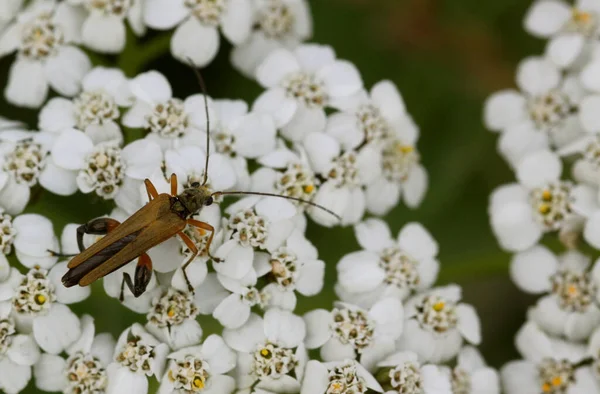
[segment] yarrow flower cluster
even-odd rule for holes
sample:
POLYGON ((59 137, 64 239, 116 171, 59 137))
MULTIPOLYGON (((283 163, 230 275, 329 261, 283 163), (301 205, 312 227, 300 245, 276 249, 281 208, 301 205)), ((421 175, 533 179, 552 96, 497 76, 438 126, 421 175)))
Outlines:
MULTIPOLYGON (((420 132, 394 83, 384 80, 367 89, 357 68, 326 45, 303 43, 312 36, 312 18, 307 0, 6 0, 0 7, 0 57, 15 53, 3 94, 11 104, 39 109, 36 131, 18 122, 0 119, 0 392, 16 394, 32 383, 38 390, 74 394, 148 393, 158 381, 160 393, 252 394, 305 393, 499 394, 498 376, 474 347, 481 342, 480 321, 473 307, 463 302, 459 285, 434 286, 440 266, 437 242, 420 223, 406 223, 395 238, 384 221, 366 215, 383 216, 403 201, 408 208, 419 207, 429 184, 417 145, 420 132), (264 89, 253 101, 209 98, 205 92, 181 98, 160 71, 123 70, 96 65, 87 54, 126 54, 149 29, 159 30, 146 39, 166 42, 174 59, 196 66, 209 65, 221 47, 221 34, 232 46, 231 63, 264 89), (310 311, 296 307, 306 297, 316 297, 324 288, 326 263, 311 240, 308 220, 325 227, 352 226, 361 250, 344 255, 337 264, 338 278, 332 283, 339 300, 310 311), (105 218, 81 217, 82 224, 68 223, 59 238, 50 219, 28 211, 29 200, 45 193, 66 196, 81 193, 114 206, 105 218), (137 322, 121 329, 117 340, 107 333, 97 334, 93 316, 77 316, 68 305, 86 300, 94 274, 101 278, 105 293, 140 316, 137 322), (149 241, 139 221, 159 222, 168 216, 163 232, 149 241), (210 315, 223 329, 217 334, 204 335, 210 315), (248 194, 221 208, 226 196, 248 194), (116 241, 110 233, 120 228, 130 228, 116 241), (74 255, 90 253, 82 264, 74 255), (107 248, 96 250, 102 238, 107 248)), ((577 188, 551 171, 539 182, 524 169, 522 189, 532 195, 522 203, 536 209, 531 219, 540 235, 577 220, 581 214, 572 198, 577 188)), ((563 273, 557 266, 548 288, 539 289, 580 321, 600 320, 594 297, 599 282, 586 267, 563 273)), ((542 97, 532 101, 539 122, 557 123, 572 112, 577 100, 557 91, 550 110, 542 97), (546 121, 546 109, 555 116, 546 121)), ((564 329, 581 339, 582 328, 570 325, 564 329)), ((576 366, 548 366, 547 374, 565 370, 576 366)))
POLYGON ((511 89, 492 94, 485 103, 484 120, 487 128, 499 134, 498 150, 515 172, 516 182, 500 186, 491 195, 489 205, 491 226, 501 248, 513 254, 510 269, 512 279, 522 291, 541 295, 536 304, 529 309, 526 322, 516 336, 516 346, 524 359, 507 363, 502 370, 502 380, 507 394, 534 393, 600 393, 600 383, 594 370, 598 358, 597 331, 600 321, 598 302, 600 296, 598 264, 589 254, 600 248, 598 213, 598 143, 599 77, 598 60, 594 49, 598 42, 600 7, 594 1, 576 0, 573 5, 563 1, 538 0, 532 4, 524 20, 525 29, 534 36, 547 40, 545 54, 526 58, 519 64, 516 75, 517 90, 511 89))

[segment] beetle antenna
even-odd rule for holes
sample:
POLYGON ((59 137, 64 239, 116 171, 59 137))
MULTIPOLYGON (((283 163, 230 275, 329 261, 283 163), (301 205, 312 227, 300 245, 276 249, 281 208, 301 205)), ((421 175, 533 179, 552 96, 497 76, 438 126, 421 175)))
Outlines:
POLYGON ((253 195, 262 196, 275 197, 282 198, 295 201, 312 206, 313 207, 318 208, 334 216, 340 221, 343 219, 340 216, 331 210, 325 207, 310 201, 295 197, 263 192, 257 192, 235 191, 219 191, 214 193, 210 196, 231 195, 253 195))
POLYGON ((208 101, 207 97, 208 95, 206 85, 204 79, 201 74, 199 70, 195 67, 191 59, 187 58, 188 62, 194 73, 199 84, 204 97, 204 103, 206 118, 206 156, 204 174, 203 179, 202 186, 206 185, 208 178, 208 169, 210 150, 210 123, 209 116, 208 101))

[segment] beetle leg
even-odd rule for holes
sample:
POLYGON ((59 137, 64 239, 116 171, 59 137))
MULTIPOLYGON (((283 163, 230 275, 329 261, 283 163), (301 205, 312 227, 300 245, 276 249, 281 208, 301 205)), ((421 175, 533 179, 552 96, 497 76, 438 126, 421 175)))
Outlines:
POLYGON ((144 182, 148 196, 150 202, 151 201, 155 198, 158 197, 159 193, 157 191, 155 187, 149 179, 145 179, 144 182))
POLYGON ((214 261, 218 263, 222 262, 224 260, 211 255, 210 251, 210 247, 212 243, 215 231, 214 227, 207 223, 200 221, 192 219, 187 219, 187 224, 193 226, 202 230, 209 231, 210 235, 205 248, 203 252, 206 252, 209 257, 214 261))
POLYGON ((77 228, 77 240, 78 246, 80 251, 83 252, 85 249, 83 242, 84 234, 99 235, 103 235, 107 234, 116 228, 120 223, 120 222, 114 219, 108 218, 98 218, 92 220, 87 223, 82 225, 77 228))
POLYGON ((186 272, 186 269, 193 260, 199 253, 198 249, 194 243, 186 234, 182 232, 178 232, 177 235, 181 238, 192 253, 190 257, 182 266, 182 270, 184 278, 188 287, 188 291, 193 294, 194 289, 190 282, 186 272))
POLYGON ((124 300, 124 286, 126 285, 136 298, 142 295, 145 291, 152 277, 152 261, 147 253, 143 253, 139 258, 136 267, 133 281, 128 273, 123 273, 123 280, 121 284, 121 290, 119 299, 122 303, 124 300))
POLYGON ((178 185, 177 176, 175 173, 173 173, 170 178, 171 191, 171 195, 174 196, 178 195, 177 194, 178 185))

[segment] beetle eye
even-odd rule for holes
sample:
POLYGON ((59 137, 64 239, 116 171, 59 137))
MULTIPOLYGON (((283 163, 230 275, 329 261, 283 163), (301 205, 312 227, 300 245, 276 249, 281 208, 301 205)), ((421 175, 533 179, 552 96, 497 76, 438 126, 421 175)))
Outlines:
POLYGON ((213 197, 208 197, 205 202, 205 206, 210 206, 213 202, 213 200, 214 202, 213 197))
POLYGON ((191 185, 192 187, 197 188, 201 185, 200 184, 199 182, 193 182, 191 185))

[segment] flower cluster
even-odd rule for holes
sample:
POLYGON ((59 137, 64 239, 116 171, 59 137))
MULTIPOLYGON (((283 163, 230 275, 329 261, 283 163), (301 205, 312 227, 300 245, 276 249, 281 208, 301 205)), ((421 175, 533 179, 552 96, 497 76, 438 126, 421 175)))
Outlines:
MULTIPOLYGON (((456 285, 433 287, 439 270, 437 241, 418 223, 407 223, 395 240, 385 222, 366 215, 383 216, 402 201, 412 209, 420 205, 429 182, 417 148, 419 131, 394 83, 382 80, 367 90, 355 65, 338 57, 330 46, 302 43, 311 37, 312 21, 307 0, 31 0, 6 0, 0 7, 0 57, 16 52, 5 90, 6 100, 15 105, 39 109, 37 131, 0 117, 0 391, 18 394, 31 382, 40 390, 82 394, 147 393, 157 380, 160 393, 252 394, 309 393, 498 394, 498 377, 475 348, 481 340, 479 319, 473 307, 461 302, 461 288, 456 285), (231 61, 238 70, 265 88, 251 104, 239 99, 212 99, 205 93, 178 98, 167 78, 155 69, 135 74, 92 64, 86 53, 119 54, 149 30, 173 30, 171 37, 155 31, 156 37, 169 37, 172 57, 197 67, 209 64, 219 51, 221 33, 233 46, 231 61), (323 227, 352 226, 363 250, 346 255, 338 262, 337 302, 301 314, 296 307, 301 299, 318 295, 325 285, 325 265, 307 230, 309 219, 323 227), (51 221, 40 214, 26 213, 31 194, 48 192, 65 197, 80 192, 114 204, 107 216, 65 226, 59 240, 51 221), (88 283, 101 276, 105 293, 139 315, 139 321, 123 330, 116 341, 110 334, 96 334, 93 316, 78 317, 68 306, 85 300, 91 293, 88 283), (116 241, 109 233, 128 220, 136 227, 116 241), (221 333, 204 336, 208 314, 223 327, 221 333), (164 219, 160 234, 149 240, 143 230, 164 219), (85 262, 72 256, 98 246, 104 235, 105 249, 90 252, 85 262), (247 194, 228 205, 224 197, 247 194), (50 87, 57 94, 47 101, 50 87)), ((581 308, 591 303, 588 298, 572 307, 581 308)))
POLYGON ((600 249, 600 228, 598 210, 598 154, 600 125, 598 115, 600 107, 598 79, 600 75, 595 47, 598 43, 600 8, 594 1, 577 0, 574 5, 561 1, 540 1, 532 5, 525 18, 525 29, 533 35, 547 40, 545 54, 524 59, 519 65, 516 75, 517 90, 505 90, 493 94, 486 102, 484 118, 487 128, 499 133, 498 150, 515 173, 516 182, 500 186, 491 195, 489 205, 491 226, 500 246, 513 254, 510 270, 513 281, 523 291, 541 296, 535 305, 529 309, 526 322, 517 335, 515 344, 524 359, 508 363, 502 370, 502 379, 507 393, 600 393, 600 382, 594 376, 599 357, 598 338, 600 287, 600 265, 590 258, 591 249, 600 249))

